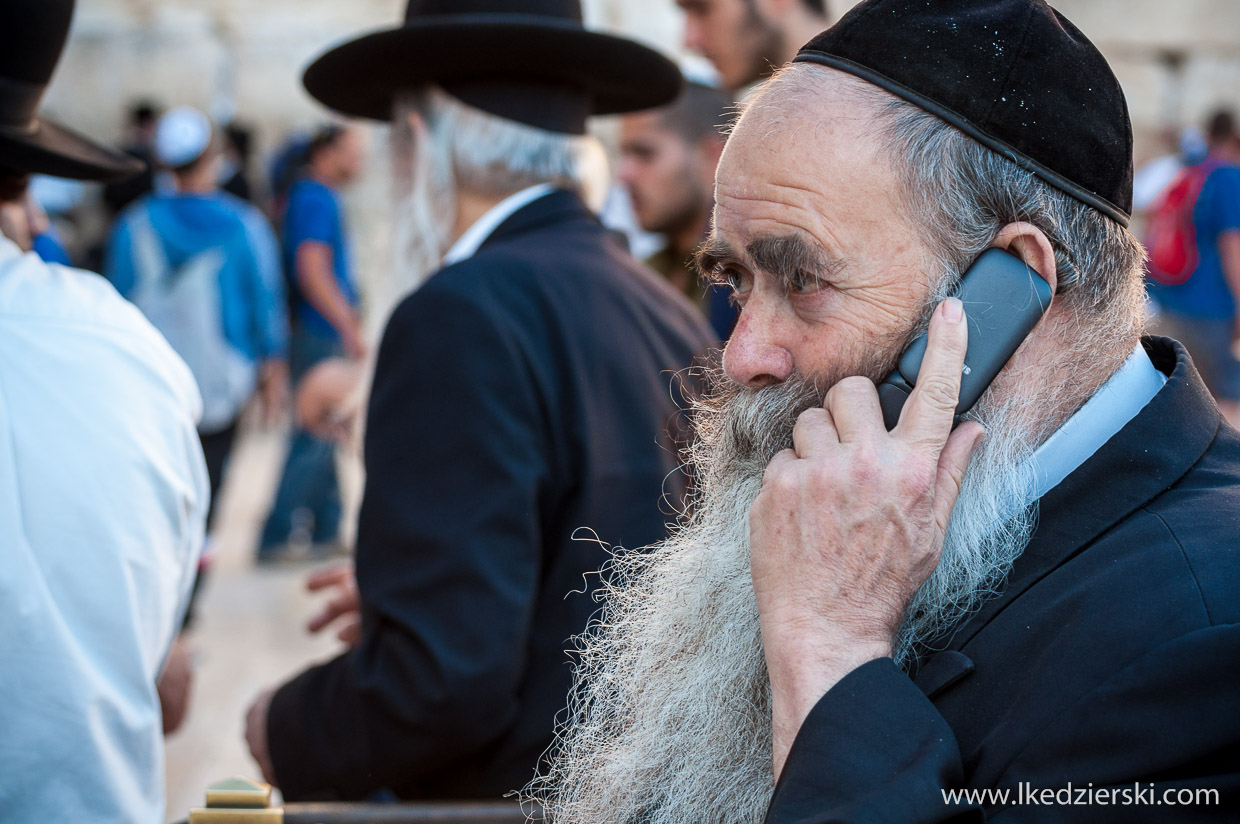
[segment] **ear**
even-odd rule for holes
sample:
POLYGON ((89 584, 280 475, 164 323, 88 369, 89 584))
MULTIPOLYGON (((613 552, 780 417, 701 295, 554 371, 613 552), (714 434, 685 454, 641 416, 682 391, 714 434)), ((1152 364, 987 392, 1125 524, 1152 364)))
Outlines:
POLYGON ((0 201, 0 234, 12 241, 25 253, 31 250, 33 238, 29 221, 29 214, 25 204, 26 195, 16 201, 0 201))
POLYGON ((1025 222, 1015 222, 1004 226, 992 244, 994 248, 1002 249, 1018 257, 1047 282, 1053 294, 1057 292, 1057 273, 1053 249, 1047 236, 1033 224, 1025 222))
POLYGON ((406 125, 408 130, 408 134, 411 138, 416 148, 420 149, 428 133, 428 123, 420 111, 412 110, 407 113, 406 125))

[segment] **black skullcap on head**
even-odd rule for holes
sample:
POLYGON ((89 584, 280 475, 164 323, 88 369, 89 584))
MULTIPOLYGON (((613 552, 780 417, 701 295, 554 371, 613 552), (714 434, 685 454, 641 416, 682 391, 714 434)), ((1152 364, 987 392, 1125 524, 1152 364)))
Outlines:
POLYGON ((1132 132, 1124 94, 1106 60, 1077 28, 1042 0, 866 0, 803 48, 794 61, 820 64, 856 75, 936 115, 1066 193, 1094 207, 1126 226, 1132 209, 1132 132))

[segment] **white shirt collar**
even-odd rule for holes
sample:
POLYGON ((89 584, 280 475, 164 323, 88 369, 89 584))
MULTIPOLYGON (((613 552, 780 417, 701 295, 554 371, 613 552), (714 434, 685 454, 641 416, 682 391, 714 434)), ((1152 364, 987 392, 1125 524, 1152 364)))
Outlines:
POLYGON ((469 227, 452 246, 443 258, 442 265, 447 266, 472 257, 497 228, 514 213, 535 200, 555 190, 552 184, 544 183, 527 188, 508 197, 493 207, 469 227))
POLYGON ((1040 498, 1056 486, 1096 452, 1142 410, 1169 379, 1154 367, 1143 347, 1139 343, 1127 360, 1088 401, 1036 450, 1031 458, 1035 481, 1034 499, 1040 498))

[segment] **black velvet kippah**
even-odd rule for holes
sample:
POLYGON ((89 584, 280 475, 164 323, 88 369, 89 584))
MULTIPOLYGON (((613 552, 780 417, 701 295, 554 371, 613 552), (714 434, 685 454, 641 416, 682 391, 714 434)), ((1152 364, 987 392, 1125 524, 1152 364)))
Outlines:
POLYGON ((1132 132, 1126 102, 1119 83, 1103 56, 1075 26, 1041 0, 866 0, 803 48, 794 61, 820 64, 853 74, 935 114, 1057 188, 1128 226, 1132 203, 1132 132))

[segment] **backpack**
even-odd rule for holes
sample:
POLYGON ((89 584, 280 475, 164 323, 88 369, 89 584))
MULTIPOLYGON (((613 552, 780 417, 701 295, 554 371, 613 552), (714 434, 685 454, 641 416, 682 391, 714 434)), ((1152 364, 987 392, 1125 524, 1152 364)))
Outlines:
POLYGON ((136 281, 132 301, 186 363, 194 377, 203 400, 203 413, 199 428, 205 434, 222 430, 233 422, 256 389, 258 368, 227 340, 223 331, 220 288, 220 272, 226 262, 224 249, 208 248, 191 256, 179 266, 171 266, 147 211, 135 216, 132 228, 136 281))
POLYGON ((1209 158, 1201 163, 1181 169, 1153 203, 1147 222, 1145 242, 1148 251, 1147 274, 1157 283, 1168 286, 1181 285, 1189 279, 1199 263, 1195 228, 1193 222, 1194 209, 1202 189, 1210 174, 1225 164, 1220 160, 1209 158))

